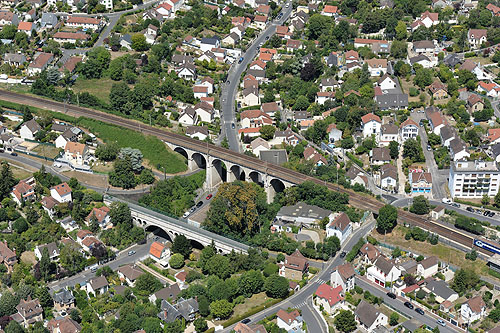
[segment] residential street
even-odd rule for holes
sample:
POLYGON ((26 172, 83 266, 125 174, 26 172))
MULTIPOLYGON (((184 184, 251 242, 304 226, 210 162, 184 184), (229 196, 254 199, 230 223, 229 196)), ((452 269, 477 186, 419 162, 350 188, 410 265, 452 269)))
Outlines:
POLYGON ((262 44, 275 33, 276 25, 282 25, 288 18, 292 11, 291 1, 288 1, 289 7, 282 10, 283 16, 280 20, 272 21, 267 27, 249 46, 245 53, 242 55, 243 59, 241 63, 234 63, 231 67, 229 71, 226 83, 223 87, 221 93, 221 115, 222 119, 221 130, 222 128, 221 138, 225 136, 227 137, 230 149, 237 152, 241 151, 239 142, 238 129, 235 112, 235 101, 242 73, 246 70, 248 65, 252 62, 254 57, 259 51, 261 42, 262 44))
MULTIPOLYGON (((330 280, 330 275, 334 267, 343 263, 343 259, 338 255, 343 251, 349 252, 356 243, 361 237, 365 237, 371 230, 374 226, 374 223, 370 223, 363 226, 354 233, 343 247, 333 259, 324 264, 324 269, 304 287, 292 296, 282 302, 275 305, 267 309, 249 317, 253 323, 257 322, 272 314, 276 313, 280 308, 287 309, 288 307, 301 309, 303 318, 307 324, 309 332, 329 332, 325 326, 317 311, 312 308, 311 297, 320 285, 330 280)), ((221 332, 229 332, 233 329, 235 325, 231 325, 221 332)))

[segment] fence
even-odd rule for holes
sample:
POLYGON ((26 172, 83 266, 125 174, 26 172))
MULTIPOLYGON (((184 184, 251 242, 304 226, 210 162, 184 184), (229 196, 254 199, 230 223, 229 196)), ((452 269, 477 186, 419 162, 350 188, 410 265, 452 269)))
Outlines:
POLYGON ((32 156, 43 159, 51 161, 55 161, 55 159, 43 156, 40 155, 29 151, 25 151, 20 149, 14 148, 14 151, 20 153, 27 155, 32 156))

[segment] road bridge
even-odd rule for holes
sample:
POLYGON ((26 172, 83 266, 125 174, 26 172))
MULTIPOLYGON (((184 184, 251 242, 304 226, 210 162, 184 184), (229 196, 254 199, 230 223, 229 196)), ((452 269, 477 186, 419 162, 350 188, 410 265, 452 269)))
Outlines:
POLYGON ((131 211, 132 218, 135 225, 144 228, 147 232, 159 228, 164 231, 172 241, 177 235, 183 235, 187 238, 203 246, 208 246, 214 243, 215 247, 219 253, 227 254, 234 250, 235 252, 248 253, 248 246, 239 242, 216 234, 188 222, 190 221, 177 219, 164 214, 159 213, 136 204, 107 195, 104 195, 104 202, 108 205, 117 201, 127 203, 131 211))

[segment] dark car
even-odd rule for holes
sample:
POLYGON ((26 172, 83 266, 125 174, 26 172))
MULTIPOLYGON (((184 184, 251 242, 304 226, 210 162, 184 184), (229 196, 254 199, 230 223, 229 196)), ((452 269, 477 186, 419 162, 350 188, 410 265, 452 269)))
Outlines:
POLYGON ((483 213, 483 216, 488 216, 490 212, 489 210, 485 210, 483 213))
POLYGON ((346 252, 344 251, 340 254, 340 258, 344 258, 346 256, 346 252))
POLYGON ((396 295, 394 293, 390 292, 389 291, 386 295, 391 298, 394 299, 396 299, 396 295))
POLYGON ((242 320, 241 323, 246 324, 247 324, 252 320, 248 318, 246 318, 242 320))
POLYGON ((18 156, 18 154, 14 152, 10 153, 11 156, 18 156))
POLYGON ((460 208, 460 204, 456 203, 454 203, 451 204, 453 207, 460 208))
POLYGON ((495 216, 495 212, 491 212, 487 215, 490 217, 494 217, 495 216))
POLYGON ((474 209, 471 207, 467 207, 466 210, 470 212, 474 212, 474 209))
POLYGON ((269 38, 269 36, 266 36, 266 40, 270 39, 269 38))
POLYGON ((234 128, 235 130, 235 124, 233 122, 231 126, 233 130, 234 128))
POLYGON ((200 208, 203 204, 202 200, 201 202, 200 200, 196 205, 197 208, 200 208))
POLYGON ((405 303, 404 301, 404 306, 408 307, 409 309, 413 309, 414 307, 410 302, 406 301, 405 303))
POLYGON ((416 308, 415 310, 418 314, 423 315, 425 314, 423 310, 420 308, 416 308))

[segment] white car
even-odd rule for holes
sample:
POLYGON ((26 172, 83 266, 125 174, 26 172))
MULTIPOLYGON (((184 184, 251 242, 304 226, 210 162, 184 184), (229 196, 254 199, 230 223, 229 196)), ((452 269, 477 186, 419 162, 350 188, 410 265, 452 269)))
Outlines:
POLYGON ((190 214, 190 212, 188 211, 184 213, 182 217, 185 218, 187 218, 190 214))
POLYGON ((452 200, 448 198, 443 198, 442 201, 442 203, 447 204, 451 204, 452 202, 452 200))

